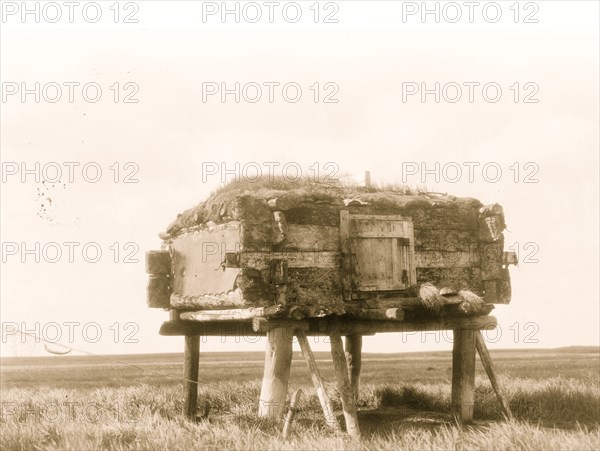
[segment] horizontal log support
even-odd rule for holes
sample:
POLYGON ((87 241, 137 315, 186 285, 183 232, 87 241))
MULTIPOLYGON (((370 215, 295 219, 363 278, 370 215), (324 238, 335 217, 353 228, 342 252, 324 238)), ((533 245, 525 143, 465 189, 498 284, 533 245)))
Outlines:
POLYGON ((304 320, 282 319, 268 320, 264 318, 254 318, 252 321, 252 328, 254 332, 261 333, 266 333, 272 330, 280 328, 287 328, 291 330, 295 330, 308 331, 308 321, 304 320))
POLYGON ((355 318, 363 319, 378 320, 387 320, 402 321, 405 317, 405 313, 403 309, 395 307, 396 308, 385 308, 363 309, 362 308, 356 309, 347 309, 347 314, 355 318))
MULTIPOLYGON (((497 324, 496 318, 492 316, 483 316, 481 317, 458 317, 454 318, 450 317, 433 320, 411 321, 367 320, 354 319, 338 320, 338 324, 341 335, 372 335, 377 333, 429 331, 463 329, 474 330, 491 330, 495 328, 497 324)), ((310 319, 307 335, 330 335, 336 323, 330 319, 326 321, 315 319, 310 319)))
POLYGON ((241 309, 209 310, 204 310, 188 312, 182 312, 180 315, 180 319, 188 321, 198 321, 202 322, 213 321, 236 320, 244 320, 259 317, 264 317, 279 314, 282 310, 281 306, 274 306, 270 307, 264 307, 241 309))
POLYGON ((195 335, 204 336, 263 336, 266 334, 255 332, 252 328, 252 323, 247 320, 243 321, 217 321, 207 322, 185 321, 167 321, 162 323, 159 334, 165 336, 191 336, 195 335))
POLYGON ((417 297, 394 297, 378 298, 365 292, 353 294, 353 299, 346 304, 352 306, 368 308, 408 308, 421 307, 423 302, 417 297))
POLYGON ((497 324, 496 318, 492 316, 478 316, 474 317, 448 317, 435 320, 410 321, 346 319, 342 318, 333 319, 329 318, 314 318, 298 321, 285 319, 279 320, 268 320, 261 318, 251 320, 197 322, 199 321, 165 321, 160 328, 160 335, 171 336, 190 336, 194 335, 209 336, 264 336, 268 330, 278 327, 289 327, 293 329, 302 330, 309 336, 329 336, 337 325, 341 335, 373 335, 377 333, 453 330, 457 329, 468 330, 493 330, 497 324))

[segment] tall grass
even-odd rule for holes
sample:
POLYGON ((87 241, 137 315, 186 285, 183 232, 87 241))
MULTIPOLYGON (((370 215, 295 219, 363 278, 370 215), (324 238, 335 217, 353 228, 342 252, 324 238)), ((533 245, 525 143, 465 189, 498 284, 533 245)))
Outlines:
MULTIPOLYGON (((0 448, 8 450, 55 449, 116 449, 120 450, 195 449, 349 449, 353 450, 388 449, 570 449, 599 449, 600 399, 599 378, 591 375, 587 380, 556 377, 540 380, 520 378, 502 379, 503 388, 515 418, 511 423, 503 420, 489 382, 477 379, 476 390, 475 421, 473 425, 461 427, 449 416, 450 392, 449 383, 381 385, 365 383, 361 389, 359 419, 363 433, 362 440, 351 440, 347 436, 328 431, 318 401, 311 387, 305 386, 297 418, 288 441, 280 439, 281 422, 261 419, 256 416, 260 382, 226 382, 200 387, 199 400, 210 404, 210 419, 192 423, 182 418, 181 386, 160 386, 144 384, 117 388, 55 388, 51 389, 13 388, 3 390, 0 448), (73 406, 52 411, 51 407, 65 404, 73 406)), ((328 389, 338 412, 340 407, 334 384, 329 384, 328 389)))

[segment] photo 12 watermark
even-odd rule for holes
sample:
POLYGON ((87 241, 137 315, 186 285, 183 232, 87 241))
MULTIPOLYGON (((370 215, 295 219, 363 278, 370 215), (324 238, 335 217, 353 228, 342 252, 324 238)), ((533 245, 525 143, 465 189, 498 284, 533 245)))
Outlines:
POLYGON ((31 401, 13 401, 3 399, 0 403, 0 424, 26 423, 31 424, 58 424, 79 423, 100 424, 123 423, 136 423, 140 420, 142 413, 140 405, 135 402, 119 402, 105 403, 107 402, 56 400, 43 402, 31 401))
POLYGON ((59 82, 55 81, 43 82, 6 81, 1 83, 1 103, 46 103, 50 104, 65 103, 84 103, 95 104, 101 102, 107 102, 129 104, 136 104, 140 102, 138 96, 140 89, 139 85, 133 81, 101 83, 93 81, 63 81, 59 82))
POLYGON ((70 241, 56 242, 52 241, 46 242, 35 241, 31 242, 1 241, 1 263, 20 263, 24 264, 31 263, 46 263, 50 264, 63 263, 87 263, 94 264, 102 261, 120 264, 136 264, 141 262, 139 255, 140 247, 135 241, 122 242, 102 243, 95 241, 70 241))
POLYGON ((139 182, 138 175, 140 168, 139 164, 133 161, 121 162, 102 163, 95 161, 3 161, 1 165, 1 183, 24 183, 61 184, 86 183, 95 184, 104 180, 109 180, 115 183, 135 184, 139 182))
POLYGON ((420 82, 407 81, 401 83, 402 103, 446 103, 450 104, 479 103, 497 104, 503 100, 514 103, 535 104, 539 103, 538 95, 541 87, 536 83, 531 81, 524 82, 500 83, 493 81, 480 82, 478 81, 420 82))
POLYGON ((536 161, 516 162, 507 165, 494 161, 481 162, 477 161, 464 161, 460 162, 454 161, 439 161, 431 162, 403 161, 401 165, 401 183, 408 183, 470 183, 488 183, 495 184, 501 182, 532 184, 540 183, 539 177, 540 166, 536 161))
POLYGON ((261 103, 280 103, 295 104, 304 100, 315 103, 335 104, 339 103, 338 94, 340 90, 339 85, 334 82, 318 82, 303 84, 293 81, 280 82, 276 81, 251 82, 210 82, 202 82, 202 103, 248 103, 252 104, 261 103))
POLYGON ((476 23, 493 24, 501 23, 528 24, 535 24, 539 23, 540 6, 538 2, 524 1, 508 1, 494 2, 464 1, 460 2, 452 1, 402 1, 401 6, 402 24, 412 24, 416 23, 429 24, 435 23, 456 24, 472 24, 476 23))
POLYGON ((118 1, 81 2, 77 1, 0 1, 1 23, 6 24, 54 24, 58 25, 73 24, 139 24, 140 3, 129 1, 124 2, 118 1))
POLYGON ((211 1, 201 1, 202 15, 201 20, 203 24, 300 24, 304 23, 325 24, 335 24, 339 23, 340 2, 324 1, 304 1, 294 2, 264 1, 260 2, 252 1, 223 1, 219 2, 211 1))
POLYGON ((267 181, 271 182, 277 179, 282 179, 287 182, 294 182, 305 179, 318 183, 338 183, 336 176, 341 172, 338 164, 332 161, 322 162, 314 162, 307 166, 297 162, 291 161, 285 162, 271 161, 255 162, 257 161, 229 163, 225 162, 205 162, 201 166, 201 179, 204 184, 210 179, 217 178, 222 184, 231 181, 238 182, 255 183, 267 181))
POLYGON ((139 324, 133 321, 121 322, 113 322, 109 324, 104 324, 94 321, 83 322, 79 321, 50 321, 46 322, 4 321, 1 325, 1 341, 3 345, 10 342, 23 344, 30 343, 55 345, 59 348, 70 350, 72 345, 79 343, 95 344, 103 340, 109 343, 138 344, 140 339, 136 336, 140 330, 139 324))

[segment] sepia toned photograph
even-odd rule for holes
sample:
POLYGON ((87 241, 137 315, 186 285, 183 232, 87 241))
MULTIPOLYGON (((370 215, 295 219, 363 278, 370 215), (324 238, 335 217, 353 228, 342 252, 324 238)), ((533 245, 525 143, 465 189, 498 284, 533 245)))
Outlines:
POLYGON ((207 1, 191 0, 0 1, 0 450, 600 450, 600 2, 593 0, 404 1, 388 0, 207 1))

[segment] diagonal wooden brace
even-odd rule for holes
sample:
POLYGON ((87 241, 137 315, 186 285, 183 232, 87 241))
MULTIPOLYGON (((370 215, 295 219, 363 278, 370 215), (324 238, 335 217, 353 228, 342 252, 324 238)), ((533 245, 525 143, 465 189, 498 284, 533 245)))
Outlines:
POLYGON ((325 387, 307 338, 306 333, 302 330, 296 330, 296 336, 304 358, 307 364, 310 375, 318 397, 328 426, 335 431, 341 431, 340 426, 337 420, 329 398, 326 392, 325 387))
POLYGON ((504 415, 507 420, 512 420, 512 414, 508 405, 502 395, 495 373, 491 357, 481 333, 479 330, 475 332, 475 340, 476 348, 478 352, 483 366, 487 374, 502 409, 504 415))

